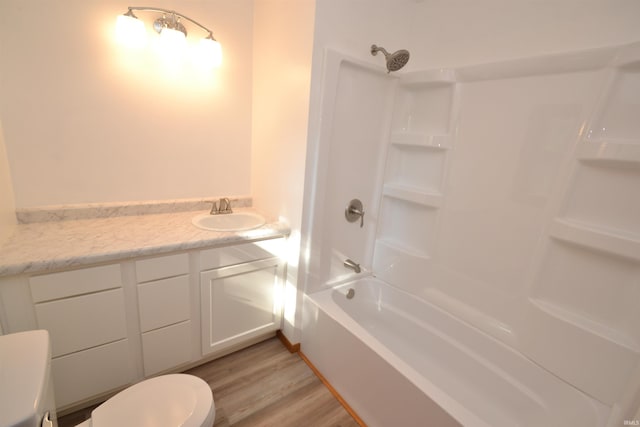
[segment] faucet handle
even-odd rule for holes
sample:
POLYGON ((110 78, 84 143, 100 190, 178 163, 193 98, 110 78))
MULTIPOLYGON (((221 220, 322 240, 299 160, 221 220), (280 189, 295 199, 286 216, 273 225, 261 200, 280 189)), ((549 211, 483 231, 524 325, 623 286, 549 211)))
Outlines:
POLYGON ((228 214, 229 213, 233 213, 231 207, 229 198, 224 197, 226 198, 221 198, 219 202, 219 208, 218 213, 224 213, 228 214))
POLYGON ((210 215, 214 215, 219 213, 219 208, 218 210, 217 202, 215 201, 208 200, 207 203, 212 203, 212 205, 211 209, 209 213, 210 215))
POLYGON ((348 222, 354 222, 360 219, 360 228, 362 228, 364 224, 364 217, 365 211, 364 213, 363 205, 361 201, 357 199, 352 199, 349 203, 345 210, 345 217, 348 222))

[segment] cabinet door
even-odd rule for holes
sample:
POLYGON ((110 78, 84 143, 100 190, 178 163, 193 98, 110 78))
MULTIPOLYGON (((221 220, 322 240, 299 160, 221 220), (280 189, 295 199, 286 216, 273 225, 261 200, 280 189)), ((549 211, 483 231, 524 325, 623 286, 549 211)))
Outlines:
POLYGON ((224 350, 260 335, 280 329, 281 325, 282 299, 282 279, 284 270, 282 262, 279 258, 273 258, 202 272, 201 276, 202 341, 202 350, 204 355, 224 350))

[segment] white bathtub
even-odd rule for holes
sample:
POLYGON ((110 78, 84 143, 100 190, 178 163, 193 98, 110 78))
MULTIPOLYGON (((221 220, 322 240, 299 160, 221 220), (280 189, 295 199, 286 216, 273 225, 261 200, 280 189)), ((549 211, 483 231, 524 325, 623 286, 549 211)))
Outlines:
POLYGON ((367 278, 305 296, 302 351, 369 426, 443 426, 456 425, 491 427, 514 426, 563 426, 597 427, 606 425, 609 408, 582 393, 525 358, 519 353, 434 306, 373 278, 367 278), (347 300, 346 291, 352 287, 356 297, 347 300))

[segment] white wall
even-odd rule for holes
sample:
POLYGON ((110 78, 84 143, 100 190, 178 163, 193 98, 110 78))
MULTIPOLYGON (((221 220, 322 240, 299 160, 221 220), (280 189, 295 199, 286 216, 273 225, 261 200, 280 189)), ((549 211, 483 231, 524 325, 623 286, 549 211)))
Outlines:
POLYGON ((321 71, 323 53, 325 48, 330 48, 368 62, 379 65, 384 69, 384 60, 381 54, 374 57, 370 52, 371 45, 376 44, 384 47, 390 52, 404 47, 410 35, 407 23, 412 12, 413 1, 401 0, 318 0, 316 10, 316 25, 314 39, 314 78, 321 76, 316 72, 321 71))
POLYGON ((301 294, 297 292, 298 260, 303 197, 311 69, 315 0, 254 0, 254 12, 253 69, 252 174, 251 187, 255 207, 267 215, 286 221, 292 227, 289 241, 285 317, 284 333, 293 342, 299 342, 299 321, 296 317, 296 306, 301 305, 301 294))
POLYGON ((370 56, 368 48, 372 43, 384 46, 391 52, 403 48, 411 51, 410 63, 400 72, 483 63, 547 53, 561 52, 626 43, 640 39, 640 28, 637 24, 637 17, 640 13, 640 2, 633 0, 444 0, 322 0, 318 2, 314 53, 319 55, 326 46, 364 60, 384 66, 382 58, 370 56))
POLYGON ((2 127, 1 121, 0 123, 0 243, 9 236, 16 224, 15 208, 13 191, 8 163, 6 153, 2 127))
MULTIPOLYGON (((131 4, 123 1, 77 0, 68 1, 4 0, 0 17, 0 38, 2 45, 0 68, 0 117, 3 121, 8 158, 11 169, 17 208, 56 204, 201 197, 211 195, 238 195, 250 193, 250 176, 253 1, 249 0, 225 0, 154 1, 154 6, 175 9, 210 28, 223 47, 224 57, 222 68, 206 75, 190 66, 179 68, 167 65, 151 46, 140 52, 129 52, 114 42, 115 18, 131 4)), ((191 33, 188 40, 198 40, 205 32, 186 24, 191 33)), ((139 16, 150 29, 154 14, 139 12, 139 16)))
POLYGON ((392 26, 410 26, 409 40, 405 43, 412 55, 409 70, 476 64, 549 53, 563 52, 625 43, 640 40, 640 26, 637 21, 640 14, 640 3, 636 0, 420 0, 413 5, 409 20, 405 22, 388 22, 392 26))
POLYGON ((299 229, 300 221, 307 133, 311 58, 313 39, 314 0, 254 0, 254 40, 253 45, 254 75, 253 82, 252 191, 255 205, 269 215, 281 216, 295 228, 299 229))

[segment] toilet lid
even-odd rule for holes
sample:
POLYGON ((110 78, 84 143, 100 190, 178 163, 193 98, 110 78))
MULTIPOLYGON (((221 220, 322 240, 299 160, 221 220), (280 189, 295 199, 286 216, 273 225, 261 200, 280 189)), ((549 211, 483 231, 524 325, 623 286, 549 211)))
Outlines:
POLYGON ((184 374, 171 374, 149 379, 136 384, 122 391, 92 411, 92 427, 193 427, 212 426, 215 415, 215 409, 211 390, 208 384, 198 377, 184 374))

